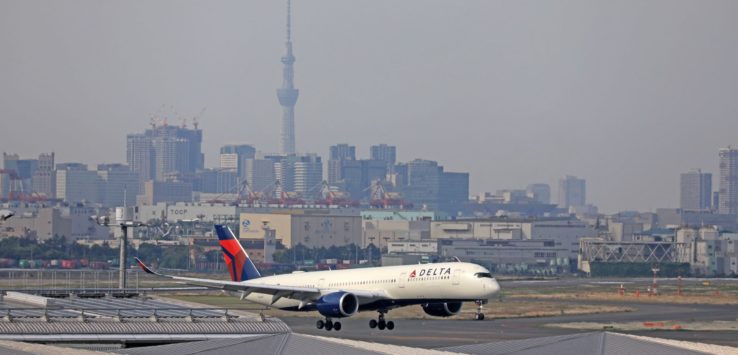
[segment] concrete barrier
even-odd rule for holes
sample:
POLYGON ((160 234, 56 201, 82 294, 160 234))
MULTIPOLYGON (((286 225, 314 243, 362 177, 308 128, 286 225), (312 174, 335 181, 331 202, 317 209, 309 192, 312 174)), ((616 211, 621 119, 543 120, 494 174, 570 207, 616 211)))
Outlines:
POLYGON ((54 299, 18 292, 11 291, 7 291, 7 292, 4 298, 5 301, 11 301, 43 307, 48 307, 54 305, 54 299))

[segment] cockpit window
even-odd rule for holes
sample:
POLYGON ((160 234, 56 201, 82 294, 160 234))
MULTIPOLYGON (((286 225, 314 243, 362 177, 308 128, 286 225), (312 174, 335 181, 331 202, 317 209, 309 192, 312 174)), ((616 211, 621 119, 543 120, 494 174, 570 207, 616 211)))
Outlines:
POLYGON ((479 278, 492 278, 492 275, 489 273, 476 273, 475 276, 479 278))

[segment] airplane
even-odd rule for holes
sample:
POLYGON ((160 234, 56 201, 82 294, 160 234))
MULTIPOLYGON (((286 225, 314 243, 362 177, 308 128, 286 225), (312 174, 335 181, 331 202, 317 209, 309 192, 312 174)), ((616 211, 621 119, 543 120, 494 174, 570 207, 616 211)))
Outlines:
POLYGON ((5 209, 1 209, 3 210, 0 210, 0 221, 4 221, 9 219, 10 218, 16 214, 13 211, 5 209))
POLYGON ((316 328, 339 331, 342 327, 340 319, 352 316, 361 311, 378 311, 378 318, 369 322, 370 329, 391 330, 395 328, 394 322, 385 320, 385 316, 391 309, 413 305, 420 305, 426 314, 439 317, 448 317, 458 314, 464 302, 475 302, 478 306, 475 320, 483 320, 482 306, 500 289, 499 284, 486 268, 476 264, 455 261, 440 263, 307 272, 297 271, 290 274, 262 276, 228 226, 214 225, 231 279, 226 281, 165 275, 154 271, 137 258, 137 263, 144 272, 194 285, 234 292, 240 295, 241 299, 266 306, 289 311, 317 311, 325 318, 316 321, 316 328))

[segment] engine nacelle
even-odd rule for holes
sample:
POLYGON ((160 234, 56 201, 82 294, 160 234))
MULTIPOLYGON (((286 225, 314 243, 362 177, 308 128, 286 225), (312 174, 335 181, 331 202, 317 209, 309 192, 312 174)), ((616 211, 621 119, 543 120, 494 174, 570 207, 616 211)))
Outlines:
POLYGON ((323 296, 316 302, 316 306, 320 314, 326 317, 340 318, 352 316, 354 314, 358 311, 359 301, 355 294, 347 292, 335 292, 323 296))
POLYGON ((423 304, 422 307, 425 313, 432 316, 441 317, 449 317, 455 315, 459 313, 462 307, 462 302, 447 302, 443 303, 435 303, 423 304))

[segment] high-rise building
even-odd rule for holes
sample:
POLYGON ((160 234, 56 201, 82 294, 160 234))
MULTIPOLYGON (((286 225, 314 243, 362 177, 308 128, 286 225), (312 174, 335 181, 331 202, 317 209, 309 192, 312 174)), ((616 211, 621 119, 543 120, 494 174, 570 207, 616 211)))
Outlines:
POLYGON ((127 139, 127 162, 133 172, 138 173, 141 182, 153 179, 162 181, 178 175, 193 175, 196 171, 204 169, 204 156, 202 152, 202 131, 196 127, 192 129, 182 127, 165 125, 153 126, 142 134, 128 134, 127 139))
POLYGON ((683 210, 689 210, 693 211, 702 210, 711 210, 712 188, 712 174, 708 173, 704 173, 698 169, 686 173, 682 173, 680 177, 680 208, 683 210))
POLYGON ((415 207, 426 208, 432 210, 439 208, 439 195, 443 171, 443 167, 439 166, 437 162, 428 160, 416 159, 407 163, 407 185, 401 190, 405 199, 415 204, 415 207))
POLYGON ((129 134, 127 137, 127 162, 130 169, 139 175, 139 189, 136 193, 143 192, 143 181, 146 181, 154 179, 154 152, 151 138, 145 134, 129 134))
POLYGON ((256 151, 254 147, 250 145, 242 144, 244 145, 227 145, 220 148, 220 169, 223 170, 236 171, 239 177, 243 178, 244 174, 244 164, 247 159, 252 159, 255 157, 256 151))
POLYGON ((56 187, 55 176, 55 164, 54 159, 55 155, 53 152, 49 154, 39 154, 38 166, 32 177, 33 192, 41 196, 44 196, 48 198, 55 198, 56 193, 55 192, 56 187))
POLYGON ((283 109, 281 139, 281 153, 287 155, 296 154, 294 110, 296 102, 298 98, 299 92, 294 86, 294 69, 293 67, 295 60, 292 50, 291 31, 291 2, 288 0, 287 7, 287 23, 286 48, 286 53, 281 59, 283 66, 283 80, 281 88, 277 89, 277 94, 279 102, 283 109))
POLYGON ((469 202, 469 173, 451 172, 442 172, 439 190, 439 208, 447 212, 452 212, 458 209, 462 204, 469 202))
POLYGON ((3 153, 3 169, 14 171, 21 184, 22 184, 21 191, 27 193, 32 191, 32 178, 38 166, 38 160, 34 159, 20 159, 19 154, 11 154, 3 153))
POLYGON ((551 204, 551 189, 549 185, 541 183, 532 184, 528 185, 526 189, 527 197, 539 203, 544 204, 551 204))
POLYGON ((154 205, 161 202, 168 202, 172 203, 177 202, 192 202, 192 184, 187 182, 175 181, 155 181, 151 180, 144 183, 144 194, 137 197, 137 204, 142 205, 154 205))
POLYGON ((329 148, 328 173, 328 184, 335 185, 343 179, 342 172, 343 161, 352 161, 356 160, 355 147, 347 144, 337 144, 329 148))
POLYGON ((246 159, 244 167, 244 173, 243 178, 250 184, 252 191, 264 191, 275 185, 276 180, 275 171, 275 162, 270 159, 246 159))
POLYGON ((559 189, 558 193, 559 203, 559 207, 568 209, 569 207, 581 208, 586 205, 586 180, 578 178, 574 176, 566 176, 565 178, 559 180, 559 189))
POLYGON ((356 160, 356 150, 355 146, 353 146, 346 144, 339 144, 335 145, 329 147, 329 160, 356 160))
POLYGON ((97 167, 97 174, 100 178, 100 189, 99 200, 102 205, 106 207, 135 206, 139 187, 138 175, 127 166, 122 164, 99 164, 97 167))
POLYGON ((396 147, 385 144, 380 144, 378 145, 374 145, 370 147, 370 159, 375 160, 381 160, 386 162, 387 166, 388 173, 393 173, 396 162, 396 147))
POLYGON ((78 163, 65 163, 56 165, 56 197, 69 203, 85 202, 88 203, 100 203, 100 197, 101 179, 97 172, 88 170, 87 165, 78 163))
POLYGON ((239 179, 236 171, 227 169, 205 169, 197 172, 196 177, 193 182, 193 190, 198 192, 223 194, 224 193, 235 193, 238 188, 238 183, 239 179))
POLYGON ((719 206, 718 211, 722 214, 738 214, 738 150, 731 147, 727 147, 719 150, 719 167, 720 171, 719 190, 719 206))
POLYGON ((282 190, 288 192, 296 192, 305 198, 313 198, 319 195, 323 169, 321 158, 315 154, 307 154, 303 155, 290 155, 285 157, 280 161, 274 164, 276 179, 280 181, 282 190))
POLYGON ((387 167, 385 161, 373 160, 335 160, 330 162, 338 162, 341 180, 335 181, 336 185, 348 192, 353 200, 360 200, 368 197, 371 192, 369 188, 375 180, 384 180, 387 173, 387 167))
POLYGON ((307 154, 294 164, 294 187, 293 191, 300 193, 303 196, 309 198, 316 198, 320 192, 320 185, 323 180, 323 165, 320 157, 314 154, 307 154))

